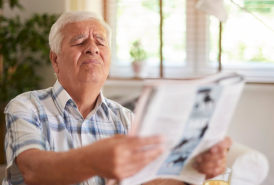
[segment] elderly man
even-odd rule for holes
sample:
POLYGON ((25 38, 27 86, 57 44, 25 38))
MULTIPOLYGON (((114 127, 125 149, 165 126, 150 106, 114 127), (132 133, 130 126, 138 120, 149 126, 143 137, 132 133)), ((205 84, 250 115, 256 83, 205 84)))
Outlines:
MULTIPOLYGON (((158 156, 164 149, 160 146, 165 140, 160 136, 142 138, 125 136, 130 128, 133 118, 133 112, 110 100, 106 99, 100 91, 109 73, 111 56, 110 47, 111 30, 107 24, 95 13, 76 11, 64 13, 51 28, 49 43, 51 48, 50 57, 53 67, 58 79, 52 88, 24 93, 18 96, 9 103, 5 110, 7 127, 6 142, 7 168, 7 177, 3 184, 73 184, 77 183, 86 184, 105 184, 107 179, 114 179, 119 180, 133 175, 158 156), (148 150, 142 150, 142 148, 149 145, 156 145, 148 150)), ((224 170, 226 162, 226 150, 232 142, 227 138, 214 146, 207 152, 198 156, 193 166, 200 172, 205 174, 209 177, 219 174, 224 170)), ((150 183, 169 183, 174 181, 164 180, 158 180, 150 183)))

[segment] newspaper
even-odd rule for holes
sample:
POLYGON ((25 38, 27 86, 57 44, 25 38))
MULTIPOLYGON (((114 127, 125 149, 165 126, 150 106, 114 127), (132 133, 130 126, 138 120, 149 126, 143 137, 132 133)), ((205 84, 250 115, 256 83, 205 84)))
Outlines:
POLYGON ((129 135, 147 136, 156 135, 164 135, 166 138, 166 149, 160 156, 145 167, 135 175, 125 179, 119 184, 123 185, 132 185, 139 184, 159 178, 170 178, 194 184, 202 184, 204 180, 205 176, 191 167, 195 156, 209 149, 210 147, 219 142, 225 137, 226 131, 244 85, 244 78, 236 74, 227 74, 222 73, 201 79, 191 80, 155 80, 146 82, 141 95, 138 101, 135 111, 135 119, 131 129, 129 135))

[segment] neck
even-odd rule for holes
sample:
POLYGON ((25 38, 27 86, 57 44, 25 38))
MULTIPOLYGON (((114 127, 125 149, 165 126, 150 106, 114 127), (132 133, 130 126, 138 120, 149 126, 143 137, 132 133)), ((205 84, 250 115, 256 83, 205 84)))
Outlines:
POLYGON ((64 88, 72 98, 76 104, 78 108, 78 109, 84 118, 95 108, 96 102, 101 89, 103 84, 92 84, 87 83, 83 84, 78 84, 72 87, 70 86, 63 86, 64 88))

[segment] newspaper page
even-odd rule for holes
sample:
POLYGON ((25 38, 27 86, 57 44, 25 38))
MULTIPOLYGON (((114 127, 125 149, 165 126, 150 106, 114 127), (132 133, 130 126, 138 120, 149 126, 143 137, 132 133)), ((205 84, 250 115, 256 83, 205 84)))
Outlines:
POLYGON ((156 135, 164 135, 166 139, 165 151, 160 156, 145 167, 134 176, 125 179, 120 183, 123 185, 129 185, 140 184, 158 178, 170 178, 198 185, 203 183, 205 176, 192 168, 193 159, 200 153, 205 151, 215 144, 221 141, 225 136, 227 128, 244 85, 244 78, 236 74, 227 74, 222 73, 197 80, 156 80, 147 82, 137 104, 135 111, 135 119, 129 135, 147 136, 156 135))

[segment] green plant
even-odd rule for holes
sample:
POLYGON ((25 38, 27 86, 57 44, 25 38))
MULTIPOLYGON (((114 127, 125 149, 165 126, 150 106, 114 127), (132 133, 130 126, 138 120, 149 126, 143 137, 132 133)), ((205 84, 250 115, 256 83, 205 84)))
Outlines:
POLYGON ((263 13, 267 14, 268 13, 272 13, 273 11, 274 5, 274 1, 266 0, 252 0, 254 1, 247 0, 242 1, 244 2, 244 7, 248 9, 249 11, 263 13))
MULTIPOLYGON (((39 84, 42 79, 35 71, 36 67, 41 65, 50 63, 49 56, 49 51, 48 36, 51 26, 57 20, 57 15, 39 14, 35 14, 28 19, 22 21, 19 16, 8 18, 3 13, 0 17, 0 102, 4 103, 15 97, 17 95, 21 93, 39 88, 39 84)), ((19 0, 7 0, 9 1, 0 0, 0 11, 4 12, 4 3, 8 3, 11 9, 16 7, 22 10, 23 8, 21 4, 19 4, 19 0)))
POLYGON ((145 60, 147 58, 147 54, 145 50, 143 48, 141 44, 140 40, 136 40, 138 41, 134 41, 132 45, 130 50, 130 54, 133 59, 133 62, 137 62, 145 60))

